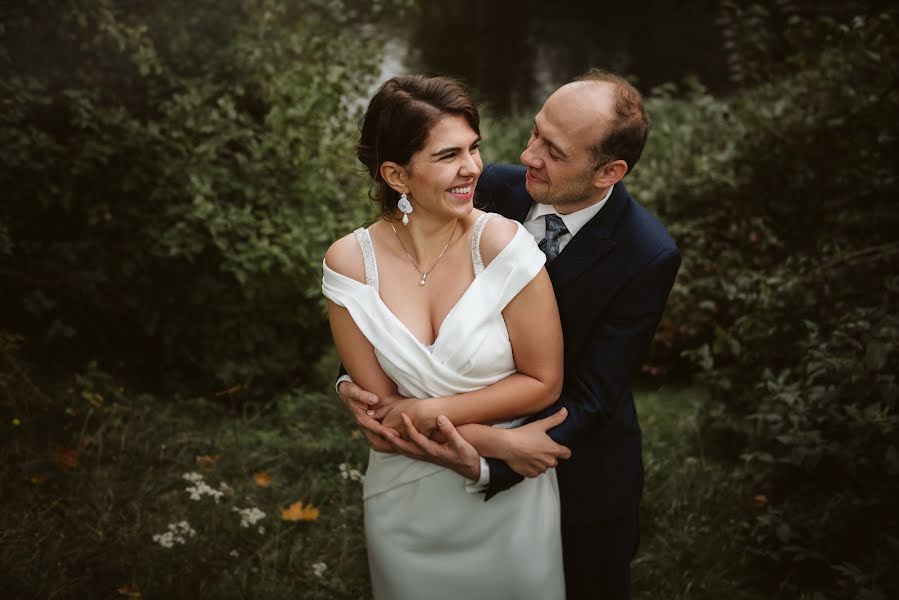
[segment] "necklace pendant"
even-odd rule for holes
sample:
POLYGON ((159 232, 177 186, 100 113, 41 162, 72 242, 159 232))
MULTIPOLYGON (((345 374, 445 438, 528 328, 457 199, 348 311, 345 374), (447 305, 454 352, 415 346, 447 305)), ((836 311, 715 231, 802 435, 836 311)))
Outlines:
POLYGON ((428 274, 423 272, 421 278, 419 282, 419 286, 425 286, 428 274))

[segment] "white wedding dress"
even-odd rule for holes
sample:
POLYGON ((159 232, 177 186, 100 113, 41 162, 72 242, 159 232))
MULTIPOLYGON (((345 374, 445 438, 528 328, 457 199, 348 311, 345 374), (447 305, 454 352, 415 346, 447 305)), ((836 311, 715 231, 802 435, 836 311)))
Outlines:
MULTIPOLYGON (((554 470, 523 482, 485 502, 483 493, 469 491, 467 480, 453 471, 425 462, 371 450, 363 488, 365 528, 373 592, 378 600, 474 600, 551 600, 564 598, 558 487, 554 470)), ((484 213, 473 228, 471 247, 475 279, 446 317, 432 346, 423 345, 381 300, 374 249, 367 229, 355 231, 364 257, 366 284, 336 273, 323 263, 323 293, 333 302, 348 309, 357 326, 373 346, 380 365, 405 397, 422 398, 447 396, 483 388, 515 372, 511 345, 501 311, 537 274, 546 259, 523 226, 501 252, 485 269, 479 251, 480 235, 491 213, 484 213)))

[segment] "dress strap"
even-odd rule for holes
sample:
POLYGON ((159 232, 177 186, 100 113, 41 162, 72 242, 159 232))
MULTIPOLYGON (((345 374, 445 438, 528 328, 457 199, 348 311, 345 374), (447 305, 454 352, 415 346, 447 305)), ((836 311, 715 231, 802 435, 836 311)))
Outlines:
POLYGON ((359 228, 354 231, 355 238, 359 244, 362 251, 366 284, 373 287, 377 291, 379 291, 379 285, 378 274, 373 245, 369 231, 365 228, 359 228))
POLYGON ((480 238, 484 228, 489 220, 496 213, 484 213, 477 219, 473 228, 471 240, 471 254, 475 277, 485 270, 480 250, 480 238))

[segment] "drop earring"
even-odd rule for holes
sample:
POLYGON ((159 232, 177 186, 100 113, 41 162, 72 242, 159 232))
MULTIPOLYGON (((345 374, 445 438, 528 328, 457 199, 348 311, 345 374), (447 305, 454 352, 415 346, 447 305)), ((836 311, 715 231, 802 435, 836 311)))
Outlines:
POLYGON ((404 191, 401 195, 397 205, 398 209, 403 213, 402 221, 404 226, 408 226, 409 220, 409 214, 413 213, 413 208, 408 198, 407 194, 404 191))

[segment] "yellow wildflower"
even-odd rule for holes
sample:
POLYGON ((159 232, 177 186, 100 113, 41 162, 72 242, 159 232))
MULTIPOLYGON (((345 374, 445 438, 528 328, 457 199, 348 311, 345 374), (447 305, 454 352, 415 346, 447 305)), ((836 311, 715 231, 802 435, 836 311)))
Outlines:
POLYGON ((304 506, 302 502, 298 501, 281 511, 281 518, 285 521, 314 521, 318 519, 321 511, 310 503, 304 506))

